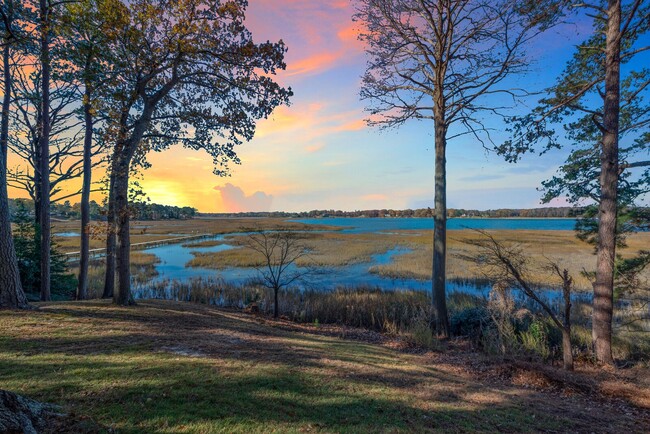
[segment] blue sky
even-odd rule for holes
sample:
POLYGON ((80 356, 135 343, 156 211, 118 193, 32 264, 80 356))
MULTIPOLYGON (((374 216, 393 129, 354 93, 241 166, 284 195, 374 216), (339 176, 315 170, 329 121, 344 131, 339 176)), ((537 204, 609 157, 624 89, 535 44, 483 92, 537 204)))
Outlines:
MULTIPOLYGON (((366 62, 363 46, 356 38, 355 26, 351 20, 353 10, 349 0, 252 0, 247 14, 249 27, 258 41, 283 39, 289 48, 286 60, 289 67, 276 78, 284 85, 292 87, 295 93, 291 106, 279 108, 269 119, 259 122, 256 137, 237 149, 243 165, 233 167, 230 177, 220 178, 212 174, 211 159, 205 154, 175 147, 149 158, 153 167, 146 172, 142 184, 153 202, 193 206, 204 212, 214 212, 331 209, 397 209, 433 206, 433 127, 431 123, 413 121, 395 130, 382 131, 364 126, 364 107, 358 96, 360 81, 366 62)), ((486 151, 468 135, 448 143, 448 207, 479 209, 508 207, 525 208, 540 206, 540 194, 537 190, 542 180, 550 178, 564 159, 564 152, 556 151, 543 156, 529 156, 516 165, 505 163, 502 158, 486 151)), ((553 83, 574 51, 575 45, 583 40, 591 29, 587 21, 561 26, 541 36, 529 49, 529 57, 536 59, 529 74, 515 80, 530 90, 540 90, 553 83)), ((487 123, 499 132, 506 126, 498 119, 488 119, 487 123)), ((496 133, 495 138, 505 138, 504 133, 496 133)))

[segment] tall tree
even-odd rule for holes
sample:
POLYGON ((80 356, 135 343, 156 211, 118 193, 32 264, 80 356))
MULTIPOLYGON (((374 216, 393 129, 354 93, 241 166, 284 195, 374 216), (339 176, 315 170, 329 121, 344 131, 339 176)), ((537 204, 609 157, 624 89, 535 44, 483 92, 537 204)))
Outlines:
POLYGON ((488 130, 480 113, 503 115, 506 108, 502 100, 524 94, 523 90, 509 87, 504 81, 509 75, 526 71, 528 63, 524 55, 524 47, 527 41, 537 34, 553 13, 553 7, 539 12, 533 4, 520 6, 520 2, 508 0, 359 0, 355 17, 365 29, 359 38, 367 44, 368 66, 363 79, 361 98, 368 101, 371 117, 368 123, 388 127, 398 126, 411 119, 424 119, 433 121, 435 149, 435 199, 432 282, 437 334, 441 337, 449 337, 449 325, 446 304, 446 270, 446 151, 448 141, 463 135, 472 135, 480 144, 490 140, 488 130))
POLYGON ((90 222, 90 197, 92 182, 93 158, 99 151, 97 141, 94 137, 95 126, 98 121, 98 89, 107 85, 106 67, 109 62, 107 56, 110 52, 105 50, 110 32, 106 31, 106 17, 111 15, 105 10, 106 2, 99 0, 80 0, 73 3, 68 4, 63 22, 63 27, 68 45, 66 52, 75 68, 74 76, 81 92, 81 114, 84 129, 82 168, 83 180, 81 192, 81 200, 80 257, 78 283, 76 298, 82 300, 87 298, 90 242, 89 226, 90 222))
POLYGON ((41 110, 39 147, 39 177, 41 194, 39 203, 40 211, 40 220, 39 224, 41 261, 41 300, 46 301, 51 299, 50 276, 51 231, 50 200, 50 152, 49 148, 51 127, 50 120, 51 61, 50 52, 53 8, 48 0, 39 0, 39 15, 38 29, 40 50, 39 55, 41 70, 41 110))
POLYGON ((12 47, 18 40, 20 31, 17 20, 21 8, 21 4, 12 0, 3 0, 0 11, 2 37, 3 69, 3 94, 2 117, 0 121, 0 308, 26 308, 28 304, 21 284, 10 220, 7 177, 7 160, 9 129, 9 114, 13 84, 12 80, 11 61, 10 63, 12 47))
POLYGON ((590 198, 598 205, 596 247, 597 264, 593 285, 594 291, 592 326, 593 347, 597 360, 606 364, 613 364, 611 347, 614 291, 616 268, 617 223, 619 209, 633 203, 634 198, 647 191, 650 172, 636 174, 632 171, 650 166, 647 156, 649 137, 646 129, 650 123, 650 106, 643 104, 643 98, 650 89, 650 71, 642 61, 635 61, 637 67, 631 62, 650 49, 642 44, 641 36, 647 33, 650 27, 650 7, 641 0, 634 0, 622 4, 621 0, 608 0, 592 3, 582 3, 577 5, 588 9, 593 20, 594 34, 578 50, 555 85, 548 90, 549 96, 540 101, 540 105, 529 115, 513 119, 513 137, 497 149, 513 162, 523 154, 535 150, 535 145, 543 142, 543 151, 569 144, 575 147, 558 176, 544 183, 547 192, 546 199, 566 195, 574 202, 590 198), (569 123, 564 135, 556 133, 555 126, 569 123), (621 65, 629 65, 622 80, 621 65), (628 136, 621 149, 620 139, 628 136))
MULTIPOLYGON (((42 75, 39 61, 33 62, 33 57, 28 51, 24 54, 16 57, 23 67, 15 72, 13 77, 14 85, 13 111, 11 117, 9 147, 21 160, 16 166, 10 169, 9 180, 10 186, 27 192, 36 205, 36 224, 40 222, 40 202, 42 198, 40 176, 41 153, 42 87, 42 75)), ((51 203, 66 199, 76 194, 63 191, 63 184, 82 175, 82 150, 80 146, 79 133, 80 122, 76 118, 76 106, 79 102, 78 87, 65 73, 52 83, 49 95, 49 119, 50 128, 48 169, 49 173, 49 195, 51 203)))
POLYGON ((292 92, 274 82, 271 77, 277 70, 286 67, 283 60, 286 49, 283 42, 256 44, 244 23, 247 0, 216 1, 212 0, 133 0, 126 5, 115 2, 112 9, 117 18, 113 26, 116 39, 111 45, 119 84, 113 87, 108 96, 115 110, 112 120, 115 142, 111 168, 113 183, 111 191, 117 230, 117 252, 118 290, 114 297, 115 303, 128 305, 131 301, 130 282, 129 193, 129 173, 134 163, 150 149, 162 150, 173 144, 181 144, 187 148, 207 151, 213 158, 217 175, 227 171, 229 162, 239 162, 233 147, 254 136, 256 120, 268 116, 276 106, 287 103, 292 92))

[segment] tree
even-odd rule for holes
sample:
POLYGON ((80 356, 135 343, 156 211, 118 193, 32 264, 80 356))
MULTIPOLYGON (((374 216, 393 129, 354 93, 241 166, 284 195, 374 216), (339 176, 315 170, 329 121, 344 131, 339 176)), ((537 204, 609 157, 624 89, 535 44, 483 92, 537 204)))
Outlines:
MULTIPOLYGON (((24 200, 17 200, 17 207, 14 219, 16 226, 14 234, 14 239, 21 280, 24 291, 33 298, 39 299, 41 283, 40 253, 39 248, 40 244, 37 234, 37 227, 25 204, 24 200)), ((77 282, 73 274, 68 273, 67 258, 59 252, 56 244, 51 240, 51 250, 50 254, 51 262, 50 266, 52 281, 51 289, 53 294, 61 295, 67 298, 77 282)))
POLYGON ((528 63, 524 55, 524 46, 549 20, 555 9, 536 10, 534 4, 521 6, 519 2, 507 0, 359 0, 355 18, 365 29, 359 38, 366 43, 369 60, 361 91, 361 98, 369 103, 370 124, 388 127, 398 126, 411 119, 432 120, 435 134, 435 196, 433 266, 433 295, 438 336, 449 337, 449 324, 446 306, 445 282, 446 242, 446 154, 447 142, 462 135, 470 134, 482 144, 490 140, 489 131, 479 113, 502 115, 506 108, 501 101, 495 104, 490 98, 497 96, 512 98, 525 94, 523 90, 510 88, 503 82, 509 75, 525 71, 528 63))
POLYGON ((621 66, 628 64, 637 56, 650 48, 640 44, 640 37, 650 29, 650 6, 639 0, 630 1, 622 4, 621 0, 608 0, 595 3, 582 3, 578 5, 589 9, 593 18, 594 34, 578 50, 555 85, 547 90, 548 95, 531 114, 513 119, 513 138, 497 148, 509 161, 517 161, 523 153, 534 151, 537 143, 544 143, 542 152, 569 144, 575 147, 562 167, 558 176, 544 183, 546 190, 546 201, 564 194, 575 203, 585 199, 593 199, 598 209, 596 247, 597 265, 593 284, 594 292, 592 330, 594 350, 597 360, 606 364, 614 364, 611 349, 614 288, 616 265, 617 225, 619 210, 633 204, 634 199, 648 191, 650 174, 647 168, 643 174, 633 174, 634 170, 650 166, 646 158, 650 137, 646 127, 650 124, 650 106, 643 104, 643 98, 650 88, 650 70, 644 67, 637 70, 626 68, 625 76, 621 80, 621 66), (563 138, 555 132, 554 125, 568 124, 563 138))
POLYGON ((70 45, 66 51, 70 56, 70 60, 75 66, 75 77, 81 91, 83 128, 84 130, 82 168, 83 180, 81 195, 81 214, 79 279, 76 298, 82 300, 87 298, 90 242, 89 226, 90 222, 90 197, 92 181, 93 158, 101 148, 93 137, 95 125, 98 121, 98 97, 96 89, 106 86, 108 78, 104 73, 104 69, 108 61, 105 50, 110 32, 106 32, 106 2, 99 0, 80 0, 68 5, 63 25, 67 40, 70 45))
POLYGON ((288 287, 304 278, 313 271, 308 267, 304 268, 296 268, 296 262, 308 254, 307 247, 300 243, 299 235, 291 231, 281 231, 269 232, 261 230, 257 230, 248 235, 245 245, 248 249, 258 253, 262 258, 262 265, 258 268, 261 284, 274 291, 274 317, 278 319, 279 313, 278 293, 281 289, 288 287))
MULTIPOLYGON (((42 97, 41 91, 42 81, 41 69, 38 62, 33 63, 33 57, 28 51, 18 56, 22 67, 14 72, 14 84, 13 113, 11 117, 11 134, 8 147, 24 162, 10 170, 10 186, 27 191, 36 206, 35 220, 40 223, 41 202, 42 197, 40 176, 41 152, 40 145, 41 141, 42 97)), ((50 181, 49 199, 52 204, 75 194, 56 195, 62 192, 62 184, 82 175, 82 162, 78 131, 79 123, 76 118, 74 105, 79 101, 75 84, 67 78, 58 76, 51 87, 49 97, 49 108, 50 132, 48 166, 50 181)))
POLYGON ((13 239, 9 213, 9 206, 7 176, 8 131, 9 121, 8 117, 12 91, 12 76, 10 68, 10 61, 11 47, 18 38, 19 27, 15 22, 20 9, 20 2, 16 3, 11 0, 2 1, 0 12, 2 31, 3 68, 3 93, 2 118, 0 122, 0 308, 27 308, 28 304, 22 288, 13 239))
POLYGON ((562 341, 564 369, 573 370, 573 358, 571 340, 571 293, 573 280, 566 269, 561 269, 557 263, 549 261, 548 269, 559 278, 562 283, 562 290, 564 302, 563 320, 553 310, 535 291, 527 276, 529 272, 529 262, 523 251, 515 246, 509 246, 499 241, 486 231, 480 230, 474 230, 483 237, 476 240, 466 240, 467 244, 478 247, 478 252, 473 255, 458 255, 464 259, 477 264, 484 272, 489 279, 504 288, 519 288, 528 297, 540 306, 562 333, 562 341))
POLYGON ((256 44, 244 23, 247 2, 243 0, 220 1, 194 0, 172 1, 136 0, 124 5, 115 0, 110 8, 115 18, 111 24, 115 38, 109 46, 115 75, 120 82, 104 95, 114 109, 109 125, 115 139, 110 171, 112 182, 110 205, 114 207, 117 237, 117 251, 118 291, 113 298, 117 304, 131 304, 129 260, 130 256, 129 221, 129 174, 134 164, 151 149, 160 151, 174 144, 208 152, 213 158, 217 175, 227 172, 229 162, 239 163, 234 146, 252 138, 255 131, 255 121, 268 116, 276 106, 287 103, 292 92, 274 82, 271 77, 277 70, 286 68, 283 60, 286 49, 283 42, 256 44))

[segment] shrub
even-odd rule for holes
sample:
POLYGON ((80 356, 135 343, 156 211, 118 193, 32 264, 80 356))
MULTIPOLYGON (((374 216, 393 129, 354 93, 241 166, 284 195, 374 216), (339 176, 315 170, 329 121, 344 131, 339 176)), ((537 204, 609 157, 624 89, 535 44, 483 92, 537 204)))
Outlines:
POLYGON ((478 342, 482 339, 483 331, 486 327, 488 327, 491 320, 489 313, 485 307, 481 306, 474 307, 466 308, 451 315, 450 322, 452 334, 459 336, 468 337, 472 339, 473 341, 478 342))
POLYGON ((418 319, 412 324, 404 334, 407 342, 419 347, 431 349, 435 349, 437 341, 434 337, 430 322, 423 319, 418 319))

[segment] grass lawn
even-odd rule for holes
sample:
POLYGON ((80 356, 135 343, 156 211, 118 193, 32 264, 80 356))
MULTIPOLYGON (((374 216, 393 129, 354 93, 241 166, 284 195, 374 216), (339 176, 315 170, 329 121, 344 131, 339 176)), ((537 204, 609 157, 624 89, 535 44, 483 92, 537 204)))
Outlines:
POLYGON ((91 417, 101 425, 121 433, 313 432, 644 432, 650 425, 646 413, 580 394, 570 395, 536 391, 530 388, 480 380, 451 363, 441 363, 436 353, 409 354, 382 343, 370 343, 325 333, 325 329, 272 321, 243 313, 197 305, 145 300, 134 307, 124 308, 96 302, 41 303, 39 311, 0 311, 0 387, 37 399, 63 405, 68 411, 91 417))

